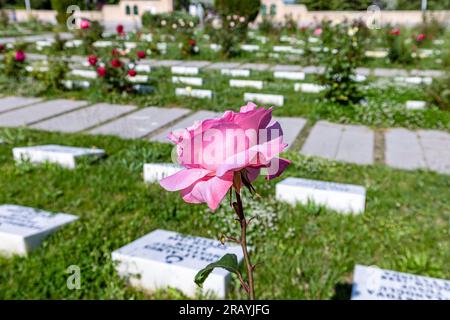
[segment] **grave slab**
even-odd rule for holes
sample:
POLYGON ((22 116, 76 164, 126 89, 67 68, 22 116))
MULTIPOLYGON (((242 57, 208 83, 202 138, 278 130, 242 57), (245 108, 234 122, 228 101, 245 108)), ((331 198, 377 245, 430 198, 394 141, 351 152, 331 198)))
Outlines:
POLYGON ((136 106, 126 105, 115 105, 103 103, 100 103, 56 117, 38 123, 31 126, 32 128, 49 131, 66 132, 77 132, 85 130, 122 115, 130 112, 136 109, 136 106))
MULTIPOLYGON (((112 259, 117 262, 116 268, 120 276, 127 278, 131 285, 149 291, 153 291, 160 288, 172 287, 178 289, 188 296, 194 296, 198 289, 194 281, 195 275, 203 268, 209 264, 218 260, 224 255, 228 253, 237 255, 238 261, 242 260, 241 248, 237 246, 230 246, 222 245, 219 241, 203 238, 184 235, 174 232, 162 230, 156 230, 113 252, 112 259)), ((227 296, 230 273, 224 269, 218 268, 213 271, 205 282, 202 291, 211 292, 222 299, 227 296)))
POLYGON ((9 127, 17 127, 27 125, 70 111, 77 109, 88 104, 86 101, 79 101, 60 99, 52 100, 42 102, 5 113, 0 115, 0 126, 9 127))
POLYGON ((180 65, 180 66, 192 68, 202 68, 206 67, 212 63, 209 61, 186 61, 181 64, 180 65))
POLYGON ((289 177, 276 184, 276 198, 294 205, 298 203, 305 205, 310 201, 342 213, 352 213, 356 214, 364 212, 365 208, 366 191, 364 187, 355 185, 337 183, 289 177))
POLYGON ((279 122, 282 128, 283 132, 283 141, 288 144, 288 148, 289 150, 292 146, 297 137, 300 133, 305 125, 307 121, 307 120, 303 118, 285 117, 275 117, 272 119, 279 122))
POLYGON ((10 97, 4 97, 0 98, 0 113, 15 109, 42 101, 42 99, 38 98, 28 98, 12 96, 8 96, 10 97))
POLYGON ((413 131, 401 128, 396 128, 394 129, 388 129, 385 133, 385 163, 391 167, 403 169, 413 169, 426 168, 426 164, 423 152, 417 134, 413 131))
POLYGON ((174 174, 178 172, 184 168, 176 164, 170 163, 145 163, 144 166, 144 170, 143 174, 144 178, 144 182, 149 183, 155 183, 166 177, 174 174))
POLYGON ((301 66, 291 65, 275 65, 272 69, 272 71, 277 72, 291 72, 295 73, 303 71, 301 66))
POLYGON ((354 300, 450 300, 450 281, 448 280, 434 278, 382 269, 370 266, 356 265, 353 276, 352 294, 351 299, 354 300))
POLYGON ((363 165, 374 164, 374 159, 375 135, 373 131, 364 126, 346 125, 343 131, 335 159, 341 161, 363 165))
POLYGON ((76 168, 77 160, 83 158, 97 158, 105 155, 105 151, 101 149, 87 148, 74 147, 58 145, 39 145, 41 146, 19 147, 13 148, 13 156, 16 162, 20 163, 24 161, 28 161, 32 163, 44 163, 46 162, 58 164, 65 168, 72 169, 76 168))
POLYGON ((179 65, 183 63, 183 61, 181 60, 142 60, 143 63, 144 61, 147 65, 148 64, 153 67, 170 67, 179 65))
POLYGON ((7 204, 5 205, 0 205, 0 253, 7 256, 16 255, 24 256, 39 246, 46 237, 55 232, 61 227, 78 219, 76 216, 63 213, 52 214, 52 213, 28 207, 7 204))
POLYGON ((172 143, 167 138, 169 133, 173 131, 182 130, 186 128, 190 127, 196 123, 196 122, 208 119, 216 118, 216 117, 220 116, 220 113, 216 113, 211 111, 198 111, 193 114, 181 120, 175 124, 163 131, 154 136, 149 140, 153 141, 157 141, 163 143, 172 143))
POLYGON ((174 108, 166 108, 148 107, 108 123, 93 129, 88 132, 92 134, 115 135, 124 138, 141 138, 146 136, 156 130, 181 117, 190 111, 186 109, 174 108))
POLYGON ((441 173, 446 174, 450 174, 450 134, 446 132, 434 130, 419 130, 417 132, 424 154, 425 160, 429 169, 441 173))
POLYGON ((249 69, 255 71, 265 71, 269 69, 270 67, 270 65, 268 64, 263 64, 249 63, 245 63, 240 66, 240 68, 245 69, 249 69))
POLYGON ((301 153, 308 156, 315 156, 330 159, 334 159, 337 152, 343 129, 342 125, 333 124, 325 121, 320 121, 315 124, 305 142, 301 150, 301 153))
POLYGON ((213 63, 207 66, 206 69, 216 70, 225 69, 235 69, 240 67, 241 63, 229 62, 216 62, 218 63, 213 63))

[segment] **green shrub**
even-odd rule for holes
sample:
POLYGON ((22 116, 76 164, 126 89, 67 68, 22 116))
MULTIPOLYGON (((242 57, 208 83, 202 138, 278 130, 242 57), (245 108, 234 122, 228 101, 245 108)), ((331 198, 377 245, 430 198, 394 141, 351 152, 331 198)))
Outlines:
POLYGON ((450 89, 449 85, 450 81, 450 73, 447 72, 446 76, 442 78, 437 78, 433 79, 433 83, 427 88, 427 92, 429 97, 429 101, 437 105, 442 110, 450 111, 450 89))
POLYGON ((91 53, 94 48, 93 47, 93 43, 100 39, 101 39, 103 31, 103 27, 99 22, 95 21, 90 21, 89 28, 85 29, 76 29, 75 33, 76 37, 82 40, 83 44, 82 48, 83 48, 85 54, 91 53))
POLYGON ((41 82, 44 86, 45 90, 49 90, 52 89, 56 90, 60 90, 65 89, 61 81, 65 78, 66 75, 69 70, 67 62, 63 61, 59 59, 54 59, 49 61, 48 66, 48 71, 43 72, 38 69, 34 70, 31 74, 33 78, 41 82))
POLYGON ((276 36, 279 34, 279 30, 273 20, 269 17, 265 16, 258 25, 258 30, 263 34, 267 36, 276 36))
POLYGON ((27 74, 26 68, 27 64, 26 59, 22 61, 18 61, 16 58, 16 54, 19 52, 24 52, 25 45, 19 43, 14 50, 11 50, 5 54, 3 71, 6 76, 15 80, 18 81, 24 78, 27 74))
POLYGON ((385 42, 388 49, 388 58, 390 62, 395 63, 410 64, 415 61, 412 56, 413 47, 405 42, 405 37, 402 30, 398 28, 393 28, 389 25, 383 30, 385 37, 385 42))
POLYGON ((261 4, 260 0, 215 0, 214 5, 219 15, 224 16, 236 15, 245 17, 249 22, 254 21, 258 15, 261 4))
POLYGON ((6 29, 8 26, 9 22, 9 18, 7 13, 6 10, 0 9, 0 27, 6 29))
POLYGON ((355 70, 363 63, 366 45, 367 31, 364 23, 360 21, 355 21, 351 23, 345 22, 332 27, 325 24, 322 27, 323 31, 321 36, 323 38, 323 43, 327 44, 328 50, 322 51, 323 59, 325 63, 325 70, 324 74, 319 76, 320 83, 326 87, 325 96, 328 100, 342 104, 346 104, 359 102, 362 98, 362 94, 359 88, 359 84, 355 78, 356 75, 355 70))
POLYGON ((210 35, 212 41, 220 45, 222 55, 227 58, 239 55, 241 51, 240 48, 240 44, 243 43, 247 36, 248 22, 245 18, 234 15, 235 16, 216 17, 205 21, 205 32, 210 35))

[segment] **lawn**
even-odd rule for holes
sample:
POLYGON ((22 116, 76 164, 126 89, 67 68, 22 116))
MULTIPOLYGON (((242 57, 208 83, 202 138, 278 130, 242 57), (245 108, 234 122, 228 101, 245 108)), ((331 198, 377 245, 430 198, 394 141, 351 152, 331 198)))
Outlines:
MULTIPOLYGON (((41 247, 25 258, 0 259, 0 299, 101 299, 182 298, 181 294, 174 290, 167 290, 146 294, 130 288, 116 274, 111 258, 112 251, 158 228, 176 231, 193 235, 218 238, 222 232, 228 231, 227 235, 238 229, 225 200, 216 214, 212 215, 204 205, 186 205, 177 194, 164 191, 157 185, 144 185, 142 177, 142 165, 146 162, 166 162, 170 160, 171 146, 137 140, 132 141, 109 137, 47 133, 22 129, 1 129, 0 136, 6 143, 0 145, 0 202, 30 206, 56 212, 64 212, 78 215, 80 220, 64 228, 47 239, 41 247), (31 166, 27 164, 16 166, 12 160, 11 147, 49 143, 88 147, 94 146, 104 148, 109 157, 95 163, 83 163, 73 172, 53 165, 31 166), (66 285, 68 275, 66 271, 71 264, 81 267, 81 290, 69 290, 66 285), (221 222, 223 216, 228 217, 227 222, 221 222)), ((246 198, 248 217, 255 213, 259 217, 250 228, 250 244, 257 248, 252 259, 261 263, 256 270, 256 297, 267 299, 347 299, 354 264, 376 265, 382 268, 442 278, 450 278, 450 176, 420 171, 409 172, 391 169, 381 165, 369 166, 358 166, 302 157, 292 150, 284 155, 294 162, 282 177, 293 176, 364 185, 367 189, 366 212, 361 215, 343 215, 313 205, 292 207, 273 200, 275 181, 267 183, 260 179, 256 186, 264 199, 260 200, 246 198)), ((229 298, 246 298, 239 290, 239 283, 234 279, 229 298)))

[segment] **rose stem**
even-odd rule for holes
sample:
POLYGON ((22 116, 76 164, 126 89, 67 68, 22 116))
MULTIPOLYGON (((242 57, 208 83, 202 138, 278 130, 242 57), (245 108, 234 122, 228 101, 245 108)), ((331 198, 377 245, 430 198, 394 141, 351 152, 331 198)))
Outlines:
POLYGON ((251 264, 250 257, 248 253, 247 245, 246 240, 246 231, 248 223, 245 218, 242 202, 239 192, 236 189, 235 192, 237 205, 235 209, 240 221, 241 229, 241 237, 240 242, 242 249, 246 266, 247 267, 248 285, 249 289, 248 292, 250 300, 254 300, 255 298, 254 288, 253 271, 253 265, 251 264))

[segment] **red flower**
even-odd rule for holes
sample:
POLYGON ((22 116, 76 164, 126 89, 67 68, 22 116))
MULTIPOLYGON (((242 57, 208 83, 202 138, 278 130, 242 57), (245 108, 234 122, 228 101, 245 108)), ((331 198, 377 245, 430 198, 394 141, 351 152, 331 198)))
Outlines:
POLYGON ((0 43, 0 52, 2 52, 5 48, 5 46, 4 45, 0 43))
POLYGON ((196 41, 193 39, 189 39, 188 43, 189 43, 190 46, 195 46, 196 45, 196 41))
POLYGON ((88 20, 82 19, 84 20, 81 20, 80 24, 80 28, 83 29, 88 29, 90 25, 90 22, 88 20))
POLYGON ((17 62, 21 62, 25 61, 26 57, 25 53, 23 51, 19 50, 17 51, 16 51, 15 55, 15 59, 17 62))
POLYGON ((118 33, 120 35, 122 35, 124 32, 124 26, 120 24, 116 27, 117 34, 118 33))
POLYGON ((137 51, 137 56, 139 59, 143 59, 147 56, 146 55, 145 51, 137 51))
POLYGON ((115 68, 120 68, 122 66, 122 62, 117 58, 116 58, 111 61, 111 65, 115 68))
POLYGON ((119 54, 119 50, 115 48, 112 50, 112 55, 114 56, 118 56, 119 54))
POLYGON ((421 41, 425 40, 426 36, 426 35, 422 33, 418 35, 417 34, 416 40, 420 42, 421 41))
POLYGON ((88 63, 92 66, 96 65, 98 61, 98 58, 94 55, 90 55, 88 58, 88 63))
POLYGON ((131 77, 135 77, 137 73, 136 70, 132 69, 128 70, 128 75, 131 77))
POLYGON ((106 68, 104 67, 98 67, 97 69, 97 73, 99 77, 104 77, 106 74, 106 68))
POLYGON ((396 28, 395 28, 391 30, 390 33, 391 35, 395 35, 396 36, 400 35, 400 29, 396 28))

